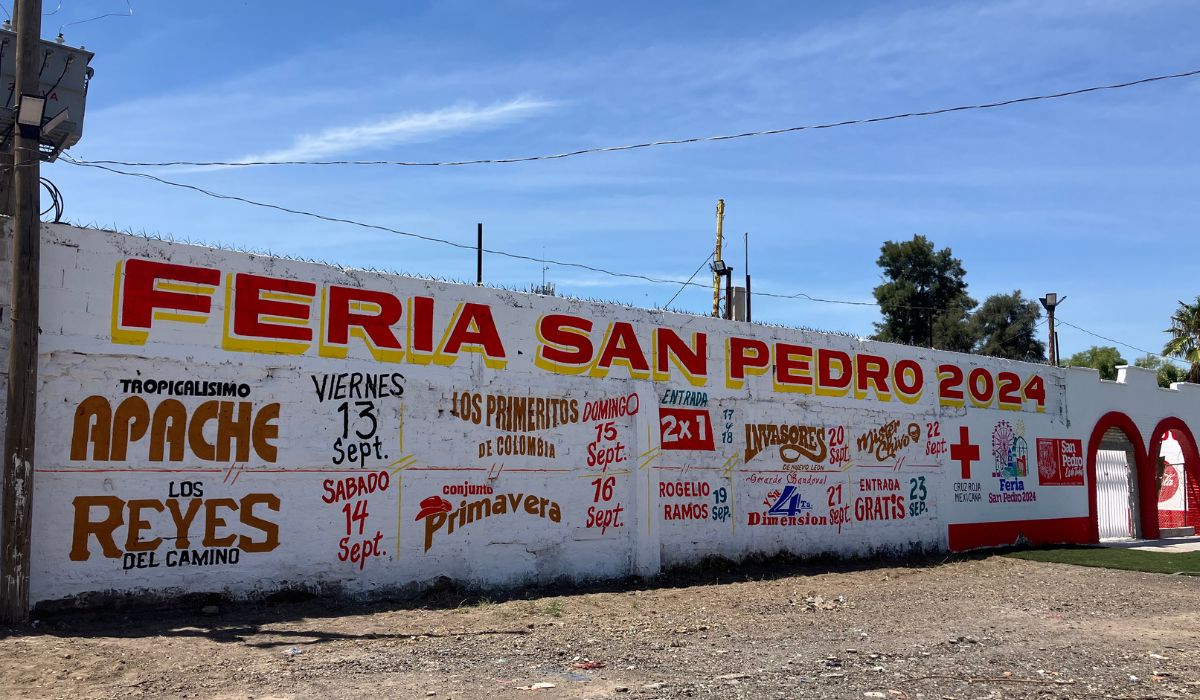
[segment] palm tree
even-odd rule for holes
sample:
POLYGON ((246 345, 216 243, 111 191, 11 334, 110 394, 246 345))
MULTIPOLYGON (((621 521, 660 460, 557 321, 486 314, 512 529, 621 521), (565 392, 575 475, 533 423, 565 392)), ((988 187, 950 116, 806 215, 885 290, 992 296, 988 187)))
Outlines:
POLYGON ((1192 364, 1187 377, 1187 382, 1200 383, 1200 295, 1193 305, 1180 301, 1179 307, 1171 317, 1171 326, 1167 331, 1172 337, 1165 345, 1163 351, 1164 355, 1180 358, 1192 364))

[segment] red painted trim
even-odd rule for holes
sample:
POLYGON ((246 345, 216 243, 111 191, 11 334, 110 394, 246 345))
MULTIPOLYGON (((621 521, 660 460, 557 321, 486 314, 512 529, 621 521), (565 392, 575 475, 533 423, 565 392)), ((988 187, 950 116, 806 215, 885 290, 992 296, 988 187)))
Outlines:
POLYGON ((1035 545, 1056 544, 1081 544, 1089 542, 1094 521, 1088 517, 1046 519, 977 523, 950 524, 948 528, 949 545, 950 551, 962 551, 981 548, 1010 546, 1022 541, 1035 545))
MULTIPOLYGON (((1193 496, 1200 485, 1200 452, 1197 448, 1197 443, 1192 432, 1187 424, 1179 418, 1173 416, 1161 420, 1152 433, 1147 454, 1151 459, 1152 464, 1157 465, 1157 458, 1161 450, 1162 437, 1168 431, 1173 431, 1182 449, 1185 469, 1187 474, 1187 488, 1190 492, 1188 500, 1189 507, 1184 525, 1200 526, 1200 503, 1193 496)), ((1157 503, 1157 490, 1155 494, 1157 503)))
POLYGON ((101 469, 79 468, 34 468, 36 473, 80 473, 91 474, 128 472, 137 473, 220 473, 227 472, 227 469, 198 468, 184 469, 131 468, 105 468, 101 469))
POLYGON ((800 475, 811 474, 843 474, 845 470, 808 470, 800 471, 785 469, 738 469, 738 473, 746 474, 755 473, 778 473, 785 474, 792 473, 800 475))
POLYGON ((1144 441, 1134 421, 1123 413, 1115 411, 1104 414, 1097 422, 1088 443, 1087 460, 1088 502, 1090 524, 1089 542, 1099 542, 1098 512, 1096 484, 1096 455, 1104 434, 1111 427, 1122 429, 1133 448, 1138 482, 1139 500, 1139 515, 1142 537, 1152 539, 1157 538, 1159 533, 1157 513, 1157 493, 1155 481, 1155 472, 1148 459, 1144 441))
MULTIPOLYGON (((36 468, 34 472, 45 473, 126 473, 226 473, 227 475, 233 472, 229 469, 195 468, 185 469, 128 468, 36 468)), ((355 468, 298 468, 294 469, 284 468, 277 468, 269 469, 253 467, 244 467, 237 470, 254 473, 365 473, 378 470, 355 468)))

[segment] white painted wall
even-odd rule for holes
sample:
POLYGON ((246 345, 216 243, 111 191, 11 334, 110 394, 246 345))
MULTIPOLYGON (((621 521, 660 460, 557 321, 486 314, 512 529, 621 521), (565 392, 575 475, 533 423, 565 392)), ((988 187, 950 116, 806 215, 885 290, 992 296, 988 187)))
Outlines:
MULTIPOLYGON (((295 585, 362 594, 428 583, 440 576, 487 586, 651 573, 713 555, 787 552, 850 555, 969 546, 1007 522, 1024 533, 1065 533, 1089 515, 1082 473, 1039 472, 1038 439, 1075 440, 1085 449, 1096 420, 1110 409, 1128 412, 1146 437, 1161 418, 1174 415, 1200 427, 1200 387, 1156 388, 1153 373, 1127 367, 1119 382, 1101 382, 1091 370, 1066 370, 770 327, 382 275, 55 225, 44 228, 41 362, 31 599, 47 602, 100 593, 219 591, 243 597, 295 585), (460 302, 488 308, 506 358, 501 370, 469 350, 423 365, 404 354, 374 358, 360 337, 350 336, 345 358, 321 356, 317 341, 273 353, 251 336, 222 340, 238 272, 314 284, 317 291, 273 297, 288 314, 310 293, 313 310, 331 285, 387 293, 406 303, 394 330, 405 349, 410 348, 411 297, 432 298, 434 343, 441 341, 460 302), (769 372, 729 387, 726 343, 731 337, 883 357, 889 365, 914 360, 924 375, 920 396, 909 403, 871 391, 863 398, 778 391, 769 372), (562 313, 592 322, 591 343, 600 347, 610 323, 630 323, 640 347, 650 355, 654 328, 670 328, 686 340, 705 334, 707 375, 690 382, 675 366, 663 381, 637 377, 618 363, 603 377, 557 373, 538 365, 540 317, 562 313), (120 309, 131 261, 158 261, 219 272, 206 290, 165 278, 158 289, 210 300, 211 308, 184 322, 177 310, 158 309, 142 344, 130 344, 120 309), (248 455, 206 453, 221 419, 193 420, 211 398, 138 392, 134 380, 243 384, 248 395, 231 399, 225 422, 236 423, 238 401, 268 414, 248 455), (1013 409, 943 406, 937 367, 943 363, 994 381, 1013 372, 1022 384, 1040 377, 1045 401, 1023 400, 1013 409), (88 397, 91 407, 146 402, 145 423, 122 457, 96 453, 92 421, 75 418, 88 397), (196 425, 179 460, 150 452, 157 406, 173 399, 196 425), (383 375, 388 395, 319 400, 321 377, 349 373, 383 375), (459 508, 463 486, 507 510, 454 527, 442 510, 459 508), (549 407, 532 429, 496 424, 513 398, 545 399, 549 407), (325 485, 383 471, 387 488, 334 500, 325 485), (803 426, 787 444, 748 445, 748 426, 803 426), (344 431, 371 445, 368 464, 339 462, 338 442, 344 431), (911 444, 860 446, 858 440, 894 421, 911 444), (677 450, 680 416, 695 439, 701 416, 712 438, 677 450), (980 450, 966 477, 948 449, 958 443, 980 450), (584 414, 611 399, 635 409, 608 420, 584 414), (480 395, 480 413, 456 410, 455 396, 480 395), (1019 438, 1026 444, 1024 474, 1006 449, 1019 438), (180 557, 219 557, 220 563, 179 565, 180 557), (589 446, 620 461, 589 464, 589 446), (534 454, 501 454, 512 444, 532 444, 534 454), (345 557, 351 546, 366 542, 369 557, 345 557), (664 438, 663 421, 669 414, 677 423, 664 438)), ((325 326, 318 310, 308 321, 261 320, 321 337, 325 326)), ((94 431, 111 444, 122 429, 94 431)), ((380 309, 366 304, 353 312, 372 315, 380 309)))

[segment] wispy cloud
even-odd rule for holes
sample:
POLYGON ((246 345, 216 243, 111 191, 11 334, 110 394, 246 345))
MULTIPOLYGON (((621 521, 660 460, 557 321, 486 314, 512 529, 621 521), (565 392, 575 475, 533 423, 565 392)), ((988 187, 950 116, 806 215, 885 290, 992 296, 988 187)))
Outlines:
POLYGON ((485 106, 460 105, 424 112, 409 112, 351 126, 333 128, 296 137, 291 145, 285 148, 243 157, 239 162, 308 160, 328 158, 382 149, 401 144, 432 141, 452 134, 494 128, 527 118, 556 106, 554 102, 521 97, 509 101, 485 106))

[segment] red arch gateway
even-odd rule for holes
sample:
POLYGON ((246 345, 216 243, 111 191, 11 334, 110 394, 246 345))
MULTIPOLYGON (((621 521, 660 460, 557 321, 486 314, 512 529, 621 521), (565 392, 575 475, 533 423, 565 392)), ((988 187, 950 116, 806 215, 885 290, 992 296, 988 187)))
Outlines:
POLYGON ((1155 475, 1141 434, 1133 420, 1127 414, 1117 411, 1112 411, 1102 416, 1092 431, 1087 450, 1088 505, 1090 525, 1089 535, 1091 543, 1099 542, 1099 532, 1096 475, 1096 465, 1097 451, 1106 431, 1115 427, 1125 433, 1133 447, 1137 477, 1139 522, 1142 537, 1152 539, 1159 537, 1157 510, 1157 493, 1155 475))
POLYGON ((1187 475, 1188 509, 1186 524, 1200 528, 1200 452, 1193 434, 1189 427, 1183 420, 1173 416, 1161 420, 1152 433, 1147 453, 1152 464, 1160 452, 1163 435, 1168 431, 1174 432, 1182 448, 1185 468, 1187 475))

